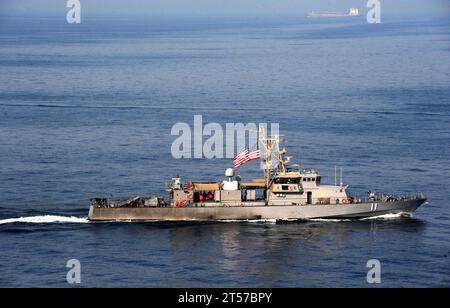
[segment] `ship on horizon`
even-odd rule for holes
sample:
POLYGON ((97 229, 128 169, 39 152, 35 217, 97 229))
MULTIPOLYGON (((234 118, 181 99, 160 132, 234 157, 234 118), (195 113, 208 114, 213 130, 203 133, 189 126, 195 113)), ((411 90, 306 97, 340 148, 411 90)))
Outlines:
POLYGON ((350 8, 348 12, 349 13, 330 12, 320 12, 313 10, 308 14, 308 17, 354 17, 359 16, 359 9, 357 8, 350 8))

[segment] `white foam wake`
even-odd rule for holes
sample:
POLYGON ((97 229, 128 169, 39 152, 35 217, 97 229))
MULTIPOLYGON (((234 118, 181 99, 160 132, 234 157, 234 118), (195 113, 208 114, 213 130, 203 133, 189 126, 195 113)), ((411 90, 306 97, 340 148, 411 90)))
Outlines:
POLYGON ((66 216, 44 215, 42 216, 35 216, 27 217, 13 218, 0 220, 0 225, 4 224, 21 223, 85 223, 89 222, 87 218, 81 218, 72 216, 70 217, 66 216))
POLYGON ((324 219, 320 218, 312 219, 307 219, 307 221, 322 222, 345 222, 363 220, 382 220, 397 219, 403 217, 410 217, 413 215, 410 213, 398 213, 396 214, 387 214, 369 217, 356 219, 347 219, 349 218, 343 219, 324 219))
POLYGON ((305 221, 316 222, 348 222, 353 220, 351 219, 343 219, 345 218, 340 219, 324 218, 311 218, 309 219, 305 219, 305 221))
POLYGON ((404 212, 406 213, 388 214, 356 219, 342 218, 319 218, 297 219, 269 219, 247 220, 219 220, 222 222, 236 222, 259 223, 275 223, 279 221, 286 222, 292 221, 295 222, 299 221, 314 222, 348 222, 362 220, 382 220, 397 219, 403 217, 412 217, 412 213, 408 213, 404 212))
POLYGON ((240 219, 242 220, 234 219, 229 219, 225 220, 217 220, 218 222, 241 223, 276 223, 277 221, 277 219, 240 219))
POLYGON ((382 215, 369 217, 365 218, 360 219, 362 220, 366 220, 379 219, 395 219, 403 217, 412 217, 412 214, 410 213, 406 213, 407 212, 403 213, 391 214, 386 214, 382 215))

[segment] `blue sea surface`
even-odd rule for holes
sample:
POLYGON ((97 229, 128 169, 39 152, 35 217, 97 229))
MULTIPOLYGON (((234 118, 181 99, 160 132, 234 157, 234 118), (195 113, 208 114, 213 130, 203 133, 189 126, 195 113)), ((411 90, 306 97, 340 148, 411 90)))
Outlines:
MULTIPOLYGON (((9 17, 0 18, 0 287, 68 287, 66 261, 76 258, 81 261, 82 287, 370 287, 366 279, 368 259, 379 259, 382 265, 382 287, 450 287, 450 28, 447 21, 392 19, 377 25, 366 24, 365 18, 346 19, 252 19, 236 18, 84 19, 81 25, 68 25, 64 18, 9 17), (294 161, 319 170, 325 182, 334 183, 334 165, 343 168, 344 182, 353 193, 361 195, 369 189, 379 192, 408 194, 420 191, 428 197, 428 202, 409 218, 404 217, 349 221, 185 223, 90 223, 86 221, 90 197, 98 196, 163 195, 165 182, 178 173, 185 180, 220 180, 231 163, 229 159, 174 159, 171 154, 171 128, 175 123, 184 122, 193 125, 194 115, 202 115, 204 123, 279 123, 294 161)), ((250 162, 239 171, 244 180, 260 176, 258 165, 250 162)))

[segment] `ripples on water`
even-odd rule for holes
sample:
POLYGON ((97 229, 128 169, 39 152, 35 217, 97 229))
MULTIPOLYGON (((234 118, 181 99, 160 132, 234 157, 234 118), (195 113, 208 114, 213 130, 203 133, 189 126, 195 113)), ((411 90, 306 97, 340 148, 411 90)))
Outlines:
MULTIPOLYGON (((218 21, 211 23, 182 21, 176 25, 136 21, 122 22, 120 26, 106 22, 86 23, 76 28, 50 20, 4 21, 0 31, 0 159, 2 163, 0 177, 0 286, 65 286, 66 261, 75 257, 81 261, 83 286, 250 286, 366 286, 366 261, 377 257, 382 263, 382 286, 450 286, 448 194, 449 180, 450 61, 448 25, 437 22, 392 21, 370 28, 364 20, 338 21, 289 20, 285 21, 218 21), (170 128, 178 121, 192 123, 194 114, 203 114, 205 122, 278 122, 288 141, 288 150, 304 167, 317 167, 328 182, 333 182, 333 164, 344 167, 344 180, 357 195, 370 189, 388 192, 424 192, 430 201, 411 218, 341 221, 213 223, 86 223, 89 197, 160 194, 167 179, 176 174, 196 180, 220 179, 229 160, 173 160, 170 154, 170 128)), ((250 164, 241 170, 244 179, 259 176, 257 168, 250 164)))

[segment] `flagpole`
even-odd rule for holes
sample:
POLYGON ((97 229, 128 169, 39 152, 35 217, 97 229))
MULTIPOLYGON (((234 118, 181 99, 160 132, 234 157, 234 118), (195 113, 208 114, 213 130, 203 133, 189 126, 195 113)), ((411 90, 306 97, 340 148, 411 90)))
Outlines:
POLYGON ((260 124, 259 131, 259 135, 260 133, 259 140, 257 140, 263 142, 265 151, 264 164, 264 178, 266 186, 266 189, 269 185, 269 158, 270 154, 269 141, 266 136, 265 134, 264 127, 260 124))

